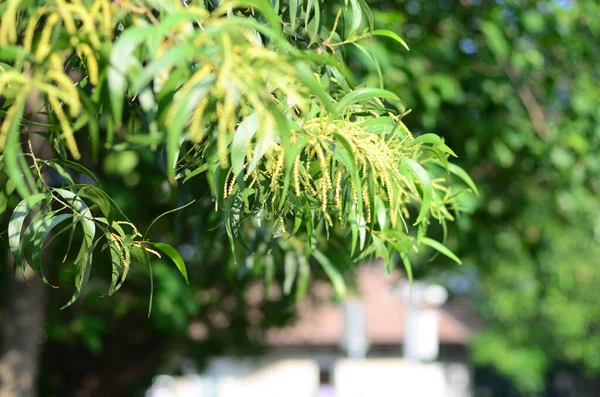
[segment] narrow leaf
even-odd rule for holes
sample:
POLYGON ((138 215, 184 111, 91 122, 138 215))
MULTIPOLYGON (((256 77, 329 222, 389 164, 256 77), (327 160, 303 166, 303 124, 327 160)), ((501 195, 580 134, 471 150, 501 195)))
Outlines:
POLYGON ((389 30, 375 30, 371 32, 373 36, 383 36, 388 37, 393 39, 402 45, 405 49, 410 50, 408 46, 404 40, 399 36, 395 33, 389 30))
POLYGON ((420 240, 421 243, 434 249, 444 255, 453 260, 458 264, 462 264, 461 260, 451 251, 446 247, 437 241, 427 237, 422 237, 420 240))
POLYGON ((414 225, 416 225, 422 222, 427 214, 430 206, 433 194, 433 188, 428 174, 426 170, 418 163, 413 160, 406 158, 408 159, 404 159, 405 163, 410 167, 413 172, 419 179, 421 183, 423 191, 423 195, 422 199, 421 208, 417 219, 414 225))
POLYGON ((20 268, 24 276, 25 265, 21 260, 22 253, 21 250, 21 238, 22 228, 26 218, 33 207, 42 200, 51 197, 45 193, 39 193, 28 197, 23 200, 15 207, 8 225, 8 237, 9 245, 14 261, 15 268, 20 268))
POLYGON ((186 283, 190 284, 189 283, 187 272, 183 259, 179 253, 175 248, 168 244, 157 242, 148 242, 162 252, 166 254, 175 264, 178 269, 185 279, 186 283))
POLYGON ((332 283, 337 296, 341 298, 346 294, 346 288, 344 280, 340 272, 334 266, 329 259, 322 252, 318 250, 313 250, 312 255, 322 267, 332 283))

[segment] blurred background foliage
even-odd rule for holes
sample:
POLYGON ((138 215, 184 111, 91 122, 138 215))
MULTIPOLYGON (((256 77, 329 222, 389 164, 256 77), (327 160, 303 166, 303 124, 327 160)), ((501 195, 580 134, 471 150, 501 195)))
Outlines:
MULTIPOLYGON (((589 376, 600 375, 600 296, 596 291, 600 278, 598 239, 600 235, 600 4, 594 0, 519 1, 499 0, 470 0, 400 1, 372 1, 375 23, 405 37, 411 53, 400 53, 383 41, 367 46, 381 67, 385 86, 399 95, 414 112, 405 117, 411 125, 422 126, 422 131, 439 133, 458 154, 458 163, 472 174, 482 194, 465 203, 473 213, 459 218, 449 244, 465 263, 463 281, 448 284, 458 294, 468 293, 474 297, 474 305, 487 327, 472 344, 472 357, 477 364, 491 365, 514 382, 519 392, 543 391, 548 371, 567 370, 589 376)), ((416 269, 417 274, 456 280, 446 275, 451 263, 441 257, 435 262, 441 269, 432 274, 430 266, 416 269)), ((365 75, 373 85, 378 84, 378 72, 364 55, 360 64, 350 65, 365 75)))
MULTIPOLYGON (((391 30, 406 39, 411 52, 398 51, 397 43, 383 39, 347 50, 351 69, 375 88, 383 77, 384 86, 402 99, 414 111, 406 116, 407 124, 441 135, 459 156, 457 162, 474 177, 482 196, 464 198, 460 204, 472 214, 459 217, 447 242, 465 263, 461 269, 441 255, 432 264, 418 258, 414 262, 414 276, 444 279, 454 295, 471 295, 474 309, 485 319, 486 328, 471 346, 475 364, 493 367, 512 382, 513 395, 534 394, 545 389, 549 372, 567 370, 588 378, 600 375, 600 303, 599 286, 600 191, 600 5, 594 0, 511 1, 507 0, 369 0, 376 26, 391 30)), ((189 267, 190 287, 172 267, 157 261, 153 316, 147 319, 148 275, 144 269, 135 269, 118 295, 97 299, 107 289, 101 276, 92 280, 87 298, 65 311, 57 310, 68 297, 66 290, 49 294, 41 386, 46 396, 91 388, 104 395, 115 395, 136 385, 146 386, 155 371, 172 370, 182 351, 194 352, 193 358, 201 360, 220 353, 259 354, 262 350, 253 337, 270 327, 283 325, 293 317, 294 295, 274 294, 258 304, 246 293, 254 282, 264 280, 280 286, 286 281, 283 269, 272 264, 284 258, 277 252, 272 260, 254 262, 248 257, 235 267, 225 232, 202 234, 205 228, 219 228, 220 219, 208 194, 199 203, 161 221, 156 230, 169 230, 172 222, 177 235, 164 237, 177 245, 189 267), (203 343, 192 342, 197 335, 207 335, 203 343)), ((136 224, 145 225, 162 212, 185 202, 164 182, 150 155, 123 152, 106 158, 101 176, 107 191, 136 224)), ((209 188, 200 180, 189 189, 207 192, 209 188)), ((350 264, 349 258, 335 257, 341 269, 350 264)), ((335 237, 322 249, 337 252, 335 237)), ((261 234, 253 240, 256 247, 269 238, 261 234)), ((62 277, 55 268, 51 279, 62 277)))

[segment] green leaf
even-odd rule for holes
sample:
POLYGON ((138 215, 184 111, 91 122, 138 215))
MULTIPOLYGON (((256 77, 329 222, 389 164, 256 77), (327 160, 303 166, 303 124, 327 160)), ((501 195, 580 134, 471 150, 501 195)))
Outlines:
POLYGON ((460 167, 454 164, 450 163, 448 165, 448 171, 452 173, 462 179, 472 190, 477 196, 479 196, 479 192, 474 182, 470 176, 460 167))
POLYGON ((70 191, 63 189, 53 189, 53 191, 59 194, 71 205, 73 210, 75 211, 83 230, 83 239, 81 247, 77 256, 74 262, 78 271, 75 280, 76 291, 71 298, 61 309, 61 310, 71 305, 79 298, 88 282, 91 271, 93 256, 93 252, 99 240, 94 241, 96 226, 90 210, 85 202, 81 198, 70 191))
POLYGON ((325 91, 308 66, 302 63, 296 63, 296 75, 301 82, 315 95, 320 99, 322 103, 326 110, 331 111, 334 109, 333 101, 330 95, 325 91))
POLYGON ((383 77, 381 69, 378 62, 377 61, 371 52, 361 45, 357 43, 352 43, 359 51, 365 55, 365 56, 374 66, 378 75, 379 81, 379 88, 383 90, 383 77))
POLYGON ((501 59, 505 58, 508 53, 510 46, 503 33, 501 27, 490 21, 484 21, 480 23, 481 29, 485 36, 487 40, 489 47, 493 54, 497 57, 501 59))
POLYGON ((165 70, 175 65, 187 64, 194 54, 194 46, 184 44, 169 48, 166 52, 157 59, 149 63, 140 73, 136 75, 132 81, 132 88, 133 92, 138 92, 152 81, 154 78, 165 70))
POLYGON ((8 131, 6 138, 6 145, 4 149, 4 169, 6 173, 13 182, 19 195, 24 198, 38 193, 31 170, 26 162, 21 148, 20 137, 20 121, 22 117, 26 101, 22 100, 18 103, 16 102, 12 105, 18 107, 8 131))
POLYGON ((344 296, 346 292, 346 288, 344 280, 341 274, 333 265, 329 259, 322 252, 318 250, 312 251, 312 255, 322 267, 332 283, 337 296, 340 298, 344 296))
POLYGON ((21 236, 23 224, 29 213, 36 204, 45 199, 50 198, 49 194, 43 193, 37 193, 39 194, 32 195, 22 200, 15 208, 10 219, 8 226, 8 239, 9 245, 14 261, 15 268, 20 268, 24 277, 25 265, 21 259, 22 255, 21 246, 21 236))
POLYGON ((341 148, 338 146, 333 148, 332 151, 333 156, 338 158, 347 168, 353 180, 357 195, 357 216, 363 215, 362 179, 361 180, 358 168, 356 167, 356 163, 352 147, 345 137, 338 133, 334 133, 334 137, 336 142, 341 144, 341 148))
MULTIPOLYGON (((276 34, 280 36, 282 31, 282 26, 280 17, 275 13, 274 8, 271 2, 266 0, 237 0, 233 2, 237 5, 242 5, 250 7, 260 10, 263 15, 268 23, 270 27, 276 34)), ((244 19, 251 20, 251 18, 242 18, 244 19)))
POLYGON ((433 188, 428 174, 426 170, 418 163, 411 159, 406 158, 404 161, 411 169, 413 172, 419 179, 421 183, 423 191, 421 207, 418 217, 414 225, 416 225, 422 222, 427 214, 432 200, 433 192, 433 188))
POLYGON ((374 27, 374 25, 373 14, 365 0, 358 0, 358 2, 361 8, 363 14, 366 15, 367 24, 369 31, 373 31, 374 27))
POLYGON ((186 283, 190 284, 189 283, 187 272, 183 259, 179 253, 175 248, 168 244, 157 242, 149 242, 149 243, 168 256, 175 264, 178 269, 185 279, 186 283))
POLYGON ((337 117, 343 113, 346 108, 352 105, 366 101, 374 100, 372 99, 376 98, 389 99, 397 101, 400 101, 400 98, 395 94, 389 91, 375 88, 361 88, 350 93, 345 96, 339 101, 331 115, 333 117, 337 117))
POLYGON ((298 12, 298 0, 289 0, 289 9, 290 27, 293 33, 296 29, 297 18, 298 12))
POLYGON ((167 171, 170 178, 174 179, 176 171, 176 165, 181 147, 181 138, 184 126, 193 110, 197 105, 209 92, 215 77, 211 75, 204 79, 194 86, 186 96, 180 100, 173 102, 171 106, 177 106, 176 112, 172 122, 168 127, 167 134, 167 171))
POLYGON ((70 185, 74 185, 75 183, 72 178, 71 176, 65 168, 59 164, 58 164, 54 162, 43 160, 37 160, 41 163, 45 165, 50 167, 56 171, 64 181, 66 184, 70 185))
POLYGON ((122 121, 123 104, 126 94, 128 71, 131 65, 139 65, 139 61, 135 57, 134 50, 143 42, 154 35, 154 27, 134 27, 126 29, 116 42, 112 48, 110 58, 110 66, 108 74, 108 84, 113 120, 118 123, 122 121))
POLYGON ((238 179, 242 179, 242 170, 246 160, 246 155, 250 147, 251 141, 258 129, 258 114, 254 113, 242 120, 234 134, 231 149, 231 158, 232 170, 234 174, 238 179))
POLYGON ((22 244, 22 246, 33 252, 29 262, 32 267, 38 274, 44 283, 54 288, 58 288, 50 283, 46 278, 43 272, 41 264, 42 252, 44 242, 52 230, 59 224, 68 219, 74 216, 71 214, 57 214, 54 212, 47 212, 34 220, 25 232, 22 244))
POLYGON ((28 60, 33 61, 35 57, 22 46, 18 45, 7 45, 9 46, 4 46, 0 52, 0 60, 11 62, 15 61, 28 60))
POLYGON ((457 158, 457 156, 452 149, 448 147, 438 135, 431 133, 428 133, 421 135, 414 139, 410 143, 411 145, 422 144, 429 144, 433 145, 438 146, 445 152, 457 158))
POLYGON ((111 209, 112 205, 108 198, 106 194, 98 188, 92 185, 88 185, 80 189, 77 193, 80 197, 89 199, 90 200, 99 207, 101 212, 106 218, 110 218, 111 209))
POLYGON ((58 159, 52 159, 47 161, 49 162, 55 163, 74 170, 83 174, 89 177, 99 186, 101 185, 97 177, 88 169, 79 163, 68 160, 58 159))
POLYGON ((420 240, 421 243, 434 249, 440 253, 455 261, 457 264, 462 264, 461 260, 451 251, 446 247, 437 241, 427 237, 422 237, 420 240))
POLYGON ((309 138, 302 136, 298 136, 295 143, 290 147, 289 140, 289 131, 285 131, 288 133, 282 132, 281 134, 285 149, 285 157, 284 161, 285 167, 285 175, 284 184, 280 201, 279 206, 280 211, 283 207, 284 203, 288 193, 292 177, 293 167, 294 161, 296 157, 304 148, 309 142, 309 138))
POLYGON ((77 256, 74 262, 78 270, 75 280, 76 291, 71 298, 61 309, 68 307, 78 299, 87 284, 92 267, 93 251, 99 240, 94 242, 96 227, 93 217, 89 208, 85 202, 78 196, 74 193, 65 189, 53 189, 53 192, 57 193, 63 197, 71 206, 75 213, 82 227, 83 233, 83 239, 81 247, 77 256))
POLYGON ((362 8, 358 0, 350 0, 350 2, 352 10, 352 23, 349 30, 348 37, 352 36, 360 26, 362 19, 362 8))
POLYGON ((393 39, 399 43, 406 49, 410 51, 409 47, 403 39, 395 33, 389 30, 376 30, 372 31, 372 36, 383 36, 388 37, 393 39))
POLYGON ((112 242, 111 235, 107 232, 105 236, 108 242, 110 256, 111 258, 112 269, 111 274, 111 281, 108 292, 109 296, 113 295, 116 291, 118 282, 121 276, 121 268, 125 266, 121 262, 121 258, 120 254, 119 249, 116 243, 112 242))
POLYGON ((298 271, 298 262, 295 253, 291 251, 288 251, 285 256, 284 261, 284 268, 285 276, 283 286, 283 290, 284 294, 289 295, 295 278, 298 271))
POLYGON ((209 165, 208 163, 204 163, 199 167, 185 176, 182 183, 185 183, 192 178, 200 174, 208 169, 209 165))
POLYGON ((412 266, 409 259, 407 255, 400 255, 402 261, 406 272, 410 287, 411 285, 412 287, 413 279, 412 266))
POLYGON ((298 258, 298 265, 299 263, 298 271, 298 275, 296 285, 296 289, 295 300, 297 304, 305 295, 308 289, 310 277, 310 267, 306 259, 302 254, 298 258))
POLYGON ((311 21, 311 23, 314 27, 310 35, 310 41, 307 47, 311 47, 312 45, 318 37, 318 33, 321 28, 321 13, 320 4, 319 0, 309 0, 308 3, 306 15, 306 29, 308 30, 309 15, 311 8, 314 8, 314 17, 311 21))

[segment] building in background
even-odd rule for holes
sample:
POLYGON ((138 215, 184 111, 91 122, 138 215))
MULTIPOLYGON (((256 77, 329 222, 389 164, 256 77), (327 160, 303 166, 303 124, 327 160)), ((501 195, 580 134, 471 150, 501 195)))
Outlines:
MULTIPOLYGON (((450 304, 443 304, 446 298, 441 287, 429 288, 422 284, 413 284, 410 298, 399 271, 387 276, 382 265, 374 265, 357 270, 358 293, 341 304, 332 301, 333 291, 328 283, 313 283, 311 298, 299 302, 297 320, 288 327, 267 331, 264 341, 269 348, 267 354, 259 358, 245 359, 230 357, 220 357, 213 360, 205 372, 192 380, 174 379, 171 388, 189 388, 192 381, 197 386, 191 394, 175 393, 171 396, 235 397, 238 390, 244 390, 243 395, 317 397, 372 397, 411 395, 438 397, 471 397, 472 376, 467 357, 466 346, 478 324, 465 316, 466 311, 450 304)), ((262 299, 262 286, 250 292, 258 299, 262 299)))

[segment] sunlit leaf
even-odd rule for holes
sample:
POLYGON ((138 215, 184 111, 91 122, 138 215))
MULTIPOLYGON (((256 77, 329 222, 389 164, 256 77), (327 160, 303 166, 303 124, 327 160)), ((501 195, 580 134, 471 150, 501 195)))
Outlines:
POLYGON ((345 282, 341 274, 337 269, 331 262, 329 258, 320 251, 318 250, 313 250, 312 255, 317 261, 321 266, 327 275, 331 282, 333 286, 337 296, 341 298, 341 297, 345 296, 346 291, 346 287, 345 282))
POLYGON ((183 259, 177 250, 168 244, 157 242, 149 242, 156 248, 167 255, 175 264, 177 268, 180 272, 189 285, 189 282, 186 268, 183 259))
POLYGON ((432 248, 451 259, 457 263, 462 264, 461 260, 451 251, 449 249, 439 242, 427 237, 422 237, 420 240, 421 243, 432 248))
POLYGON ((405 41, 399 36, 395 33, 389 30, 375 30, 370 33, 374 36, 383 36, 388 37, 393 39, 399 43, 407 50, 409 50, 409 48, 405 41))

